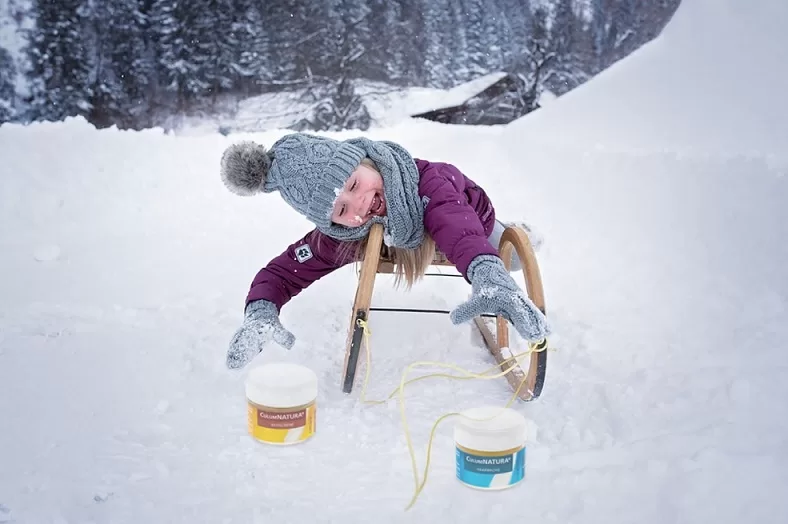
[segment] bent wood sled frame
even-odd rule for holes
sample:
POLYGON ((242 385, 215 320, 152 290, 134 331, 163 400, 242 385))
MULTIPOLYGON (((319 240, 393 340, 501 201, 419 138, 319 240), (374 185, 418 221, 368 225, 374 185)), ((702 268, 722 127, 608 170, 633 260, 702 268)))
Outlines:
MULTIPOLYGON (((364 331, 358 320, 368 321, 369 311, 391 311, 429 313, 450 313, 445 310, 423 309, 403 309, 370 307, 376 275, 394 273, 394 262, 385 253, 383 243, 383 226, 375 223, 370 231, 367 247, 360 267, 358 287, 355 296, 346 346, 342 380, 342 388, 345 393, 351 393, 354 385, 364 331)), ((504 349, 509 347, 509 322, 501 316, 482 315, 496 319, 494 334, 482 317, 475 317, 474 323, 480 332, 488 349, 500 367, 502 372, 511 369, 505 376, 513 390, 519 389, 518 397, 524 401, 536 400, 540 395, 544 385, 547 361, 546 340, 536 347, 530 355, 528 371, 524 371, 517 361, 504 362, 516 353, 506 350, 508 356, 504 356, 504 349)), ((526 291, 530 299, 542 312, 546 314, 544 294, 540 272, 532 246, 526 233, 518 227, 507 227, 500 240, 499 253, 507 270, 511 267, 512 250, 516 252, 522 263, 526 291)), ((442 253, 437 252, 431 266, 454 266, 442 253)), ((463 277, 457 274, 426 273, 430 276, 463 277)))

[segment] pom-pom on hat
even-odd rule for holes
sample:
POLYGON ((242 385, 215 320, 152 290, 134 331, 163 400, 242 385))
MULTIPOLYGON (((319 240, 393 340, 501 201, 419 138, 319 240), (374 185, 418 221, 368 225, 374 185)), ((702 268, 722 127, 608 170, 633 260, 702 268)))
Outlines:
POLYGON ((266 178, 271 164, 271 160, 264 146, 250 141, 244 141, 229 146, 223 154, 221 164, 221 178, 225 185, 231 192, 243 196, 251 196, 262 190, 262 186, 266 178))

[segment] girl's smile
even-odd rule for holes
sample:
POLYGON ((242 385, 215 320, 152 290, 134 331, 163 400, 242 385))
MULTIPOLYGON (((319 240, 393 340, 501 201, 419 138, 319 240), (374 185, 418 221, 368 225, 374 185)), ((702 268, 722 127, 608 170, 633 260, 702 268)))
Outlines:
POLYGON ((354 171, 344 185, 334 204, 331 217, 334 223, 348 227, 359 227, 375 216, 385 216, 387 210, 385 200, 382 177, 374 168, 362 163, 354 171))

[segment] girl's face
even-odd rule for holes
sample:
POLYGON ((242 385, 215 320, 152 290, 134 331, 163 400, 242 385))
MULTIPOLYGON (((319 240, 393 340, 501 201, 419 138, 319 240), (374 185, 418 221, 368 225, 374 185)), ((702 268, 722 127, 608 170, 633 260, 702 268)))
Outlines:
POLYGON ((334 223, 348 227, 355 227, 363 225, 374 216, 385 216, 387 210, 385 202, 382 177, 377 171, 364 164, 360 164, 346 182, 335 202, 331 217, 334 223))

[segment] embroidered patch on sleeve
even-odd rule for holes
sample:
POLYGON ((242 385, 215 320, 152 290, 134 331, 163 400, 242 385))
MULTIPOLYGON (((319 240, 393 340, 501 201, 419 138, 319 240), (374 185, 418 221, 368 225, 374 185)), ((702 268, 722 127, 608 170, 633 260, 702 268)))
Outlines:
POLYGON ((296 257, 299 263, 303 263, 309 259, 313 258, 313 254, 309 245, 305 244, 298 247, 295 252, 296 253, 296 257))

